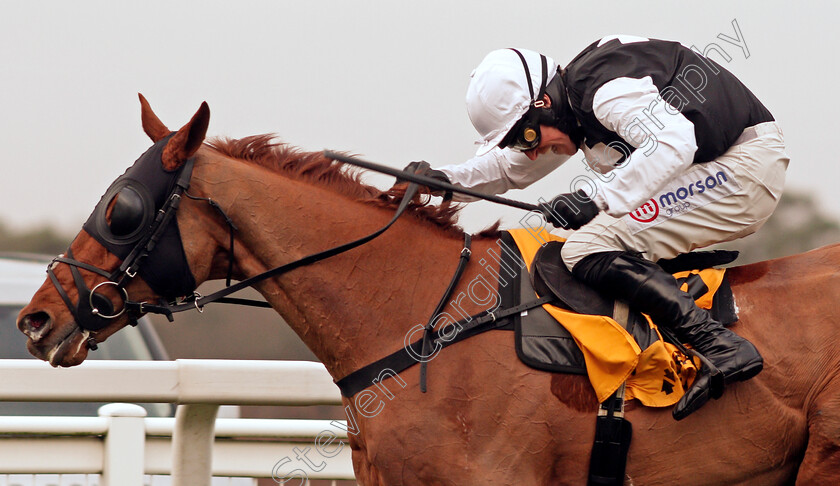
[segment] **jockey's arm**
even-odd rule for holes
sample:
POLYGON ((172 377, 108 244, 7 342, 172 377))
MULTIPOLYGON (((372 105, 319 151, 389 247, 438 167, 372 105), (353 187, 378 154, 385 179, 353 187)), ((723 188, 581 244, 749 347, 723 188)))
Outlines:
MULTIPOLYGON (((445 174, 454 185, 490 194, 501 194, 511 189, 522 189, 542 178, 557 168, 569 159, 569 155, 556 154, 550 151, 532 161, 523 153, 508 149, 501 149, 497 147, 482 156, 477 156, 461 164, 444 166, 437 169, 445 174)), ((461 194, 454 194, 454 200, 464 202, 475 201, 475 198, 461 194)))
POLYGON ((620 217, 632 212, 659 190, 671 179, 691 166, 697 147, 693 123, 662 98, 649 76, 641 79, 617 78, 603 85, 595 94, 593 102, 593 112, 601 124, 621 137, 636 149, 621 165, 611 172, 616 175, 607 182, 596 181, 597 193, 590 196, 599 208, 614 217, 620 217))

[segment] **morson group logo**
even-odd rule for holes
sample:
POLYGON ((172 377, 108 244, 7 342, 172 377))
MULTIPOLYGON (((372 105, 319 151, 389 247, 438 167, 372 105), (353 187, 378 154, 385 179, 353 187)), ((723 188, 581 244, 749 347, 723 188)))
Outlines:
POLYGON ((740 184, 719 167, 705 166, 673 180, 669 188, 644 203, 640 207, 628 214, 629 218, 625 220, 634 232, 658 224, 678 215, 686 213, 734 193, 740 189, 740 184))

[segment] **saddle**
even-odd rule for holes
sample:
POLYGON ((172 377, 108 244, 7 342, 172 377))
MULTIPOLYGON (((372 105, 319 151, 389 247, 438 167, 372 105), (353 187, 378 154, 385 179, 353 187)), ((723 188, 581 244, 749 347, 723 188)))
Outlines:
MULTIPOLYGON (((563 264, 560 254, 564 241, 545 232, 536 238, 524 229, 503 233, 502 242, 509 251, 503 251, 502 269, 526 265, 528 269, 499 287, 502 309, 549 295, 555 296, 554 302, 508 318, 515 332, 516 353, 522 362, 536 369, 554 372, 589 375, 599 401, 603 402, 627 379, 628 398, 636 398, 646 406, 670 406, 678 401, 699 366, 680 352, 678 347, 663 340, 655 325, 644 315, 631 309, 626 319, 626 328, 613 320, 614 300, 601 294, 574 277, 563 264)), ((683 290, 691 294, 701 307, 707 307, 717 319, 726 325, 737 320, 733 298, 723 270, 688 270, 683 267, 710 267, 731 262, 738 252, 694 252, 659 264, 675 275, 683 290)))

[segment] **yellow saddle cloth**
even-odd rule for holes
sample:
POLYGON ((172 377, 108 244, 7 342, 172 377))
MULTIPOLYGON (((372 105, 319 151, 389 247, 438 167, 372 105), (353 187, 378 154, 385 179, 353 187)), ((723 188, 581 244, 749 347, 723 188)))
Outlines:
MULTIPOLYGON (((599 402, 603 402, 626 381, 626 399, 637 399, 646 406, 661 407, 674 405, 682 396, 695 377, 700 363, 686 356, 675 346, 664 341, 650 318, 645 315, 645 320, 658 337, 645 349, 641 349, 633 337, 618 322, 607 316, 581 314, 547 304, 543 308, 560 323, 572 336, 583 354, 589 378, 599 402)), ((564 239, 544 231, 537 235, 531 230, 518 229, 509 231, 529 268, 540 246, 540 241, 564 241, 564 239)), ((724 278, 725 269, 706 269, 675 273, 677 279, 693 273, 699 275, 709 290, 696 301, 699 307, 710 309, 716 292, 724 278)))

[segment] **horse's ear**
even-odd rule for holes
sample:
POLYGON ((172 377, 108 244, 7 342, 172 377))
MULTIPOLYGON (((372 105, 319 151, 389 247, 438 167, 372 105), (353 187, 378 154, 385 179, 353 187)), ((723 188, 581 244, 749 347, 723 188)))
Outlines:
POLYGON ((142 94, 138 93, 141 105, 141 115, 142 125, 145 133, 150 137, 153 142, 156 142, 168 136, 171 132, 160 120, 153 111, 145 97, 142 94))
POLYGON ((163 168, 168 171, 175 170, 195 154, 203 142, 208 128, 210 112, 207 103, 203 102, 198 110, 191 120, 178 131, 169 141, 164 149, 162 156, 163 168))

